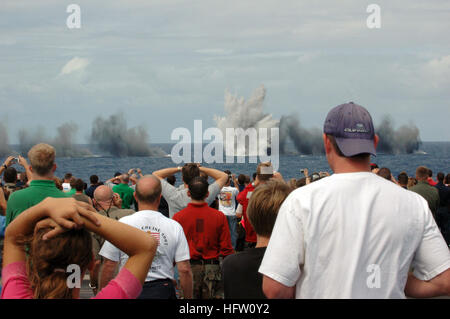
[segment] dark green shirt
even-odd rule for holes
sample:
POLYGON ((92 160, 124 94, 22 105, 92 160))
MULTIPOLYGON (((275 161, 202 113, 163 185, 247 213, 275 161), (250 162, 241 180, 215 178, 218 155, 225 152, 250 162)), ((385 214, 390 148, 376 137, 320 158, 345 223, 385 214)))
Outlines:
POLYGON ((43 200, 48 197, 59 198, 70 197, 63 192, 56 188, 54 181, 50 180, 32 180, 29 187, 15 192, 11 194, 9 198, 7 203, 6 220, 6 227, 11 222, 21 213, 27 209, 39 203, 43 200))
POLYGON ((133 188, 130 187, 126 184, 123 183, 116 185, 112 188, 113 192, 118 193, 122 200, 122 209, 130 209, 131 206, 134 202, 134 195, 133 197, 134 192, 133 188))
POLYGON ((434 187, 430 185, 427 181, 418 181, 418 183, 414 186, 410 188, 410 190, 417 193, 423 197, 424 197, 427 202, 430 209, 434 217, 439 206, 440 200, 438 190, 434 187))

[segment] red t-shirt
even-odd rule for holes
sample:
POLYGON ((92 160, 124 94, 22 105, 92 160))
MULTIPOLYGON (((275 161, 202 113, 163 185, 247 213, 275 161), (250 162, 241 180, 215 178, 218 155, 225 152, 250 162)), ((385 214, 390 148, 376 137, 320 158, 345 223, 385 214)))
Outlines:
POLYGON ((209 207, 207 203, 197 204, 189 203, 187 207, 174 215, 172 218, 182 226, 189 245, 190 255, 191 259, 215 259, 221 256, 226 256, 234 253, 232 246, 228 222, 224 214, 217 210, 209 207))
POLYGON ((437 184, 437 182, 436 182, 430 177, 429 176, 427 180, 430 186, 436 186, 437 184))
POLYGON ((257 240, 256 232, 254 230, 251 224, 248 219, 246 212, 249 200, 250 197, 255 188, 251 182, 243 191, 239 193, 237 197, 237 201, 243 206, 243 213, 245 229, 246 236, 245 239, 246 242, 256 242, 257 240))

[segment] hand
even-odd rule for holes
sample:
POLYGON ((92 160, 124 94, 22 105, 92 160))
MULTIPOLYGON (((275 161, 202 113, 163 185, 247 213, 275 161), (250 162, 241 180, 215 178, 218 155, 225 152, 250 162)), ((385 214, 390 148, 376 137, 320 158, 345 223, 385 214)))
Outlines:
POLYGON ((4 165, 6 165, 8 167, 11 165, 14 159, 14 157, 12 156, 10 156, 5 160, 4 165))
POLYGON ((114 206, 119 207, 117 208, 122 208, 122 200, 120 196, 116 193, 113 193, 113 202, 114 206))
POLYGON ((21 156, 18 157, 19 163, 18 161, 19 165, 20 165, 25 168, 28 167, 28 164, 25 158, 21 156))
POLYGON ((281 174, 281 173, 278 172, 274 172, 273 177, 274 179, 283 180, 283 178, 281 174))
POLYGON ((34 234, 35 233, 36 234, 39 229, 48 228, 52 228, 48 232, 44 234, 43 239, 43 240, 47 240, 65 232, 69 230, 64 228, 63 228, 50 218, 46 218, 38 222, 35 226, 34 234))
POLYGON ((86 218, 98 226, 101 225, 95 215, 96 213, 94 208, 90 205, 86 203, 78 201, 72 198, 52 198, 48 197, 39 204, 49 217, 62 228, 71 229, 82 227, 85 224, 81 216, 86 218))
POLYGON ((128 175, 134 174, 133 173, 134 169, 132 168, 128 171, 128 175))

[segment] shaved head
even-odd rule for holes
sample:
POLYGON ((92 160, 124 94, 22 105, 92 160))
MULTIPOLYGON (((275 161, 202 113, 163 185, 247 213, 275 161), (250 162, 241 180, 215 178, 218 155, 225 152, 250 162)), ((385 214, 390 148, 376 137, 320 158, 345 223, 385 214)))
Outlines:
POLYGON ((96 188, 94 192, 94 199, 99 202, 110 202, 113 196, 113 192, 111 188, 107 186, 103 185, 101 185, 96 188))
POLYGON ((136 186, 136 199, 141 203, 152 204, 156 202, 156 201, 160 199, 162 189, 160 180, 156 177, 152 175, 146 175, 139 180, 136 186))

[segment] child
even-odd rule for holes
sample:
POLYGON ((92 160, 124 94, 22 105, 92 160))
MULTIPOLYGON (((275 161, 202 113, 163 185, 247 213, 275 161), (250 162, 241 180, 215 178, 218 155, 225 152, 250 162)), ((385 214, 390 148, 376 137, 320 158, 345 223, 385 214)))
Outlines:
POLYGON ((95 232, 129 255, 129 259, 116 278, 112 281, 93 298, 100 299, 134 299, 139 295, 156 251, 157 244, 155 239, 142 231, 99 214, 89 205, 71 198, 46 198, 45 200, 21 213, 6 229, 4 244, 3 271, 2 276, 3 286, 1 298, 26 299, 64 299, 79 298, 80 288, 70 288, 67 283, 67 278, 72 272, 66 272, 68 265, 79 265, 82 279, 87 269, 93 266, 92 241, 89 231, 95 232))

